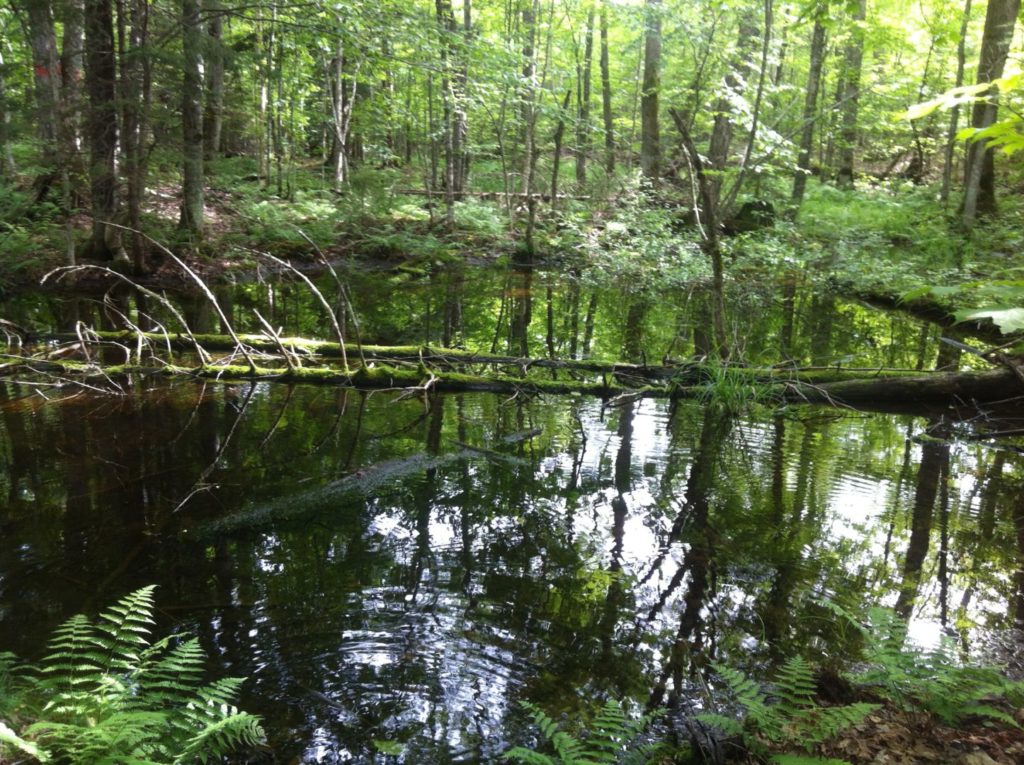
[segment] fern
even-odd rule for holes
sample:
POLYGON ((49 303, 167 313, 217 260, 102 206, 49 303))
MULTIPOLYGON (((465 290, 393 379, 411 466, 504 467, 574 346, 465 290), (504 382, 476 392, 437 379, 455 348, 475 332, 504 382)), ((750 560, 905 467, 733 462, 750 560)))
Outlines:
POLYGON ((77 765, 132 763, 152 765, 177 765, 214 760, 234 750, 258 744, 264 738, 259 719, 232 706, 243 680, 230 677, 202 686, 204 655, 195 638, 177 642, 169 637, 151 643, 149 635, 153 621, 154 587, 145 587, 121 599, 93 621, 82 615, 74 616, 56 629, 34 679, 18 670, 11 656, 0 654, 0 712, 11 724, 0 723, 0 762, 11 749, 41 760, 73 761, 77 765), (19 718, 36 720, 20 726, 19 718), (18 691, 4 699, 11 687, 18 691))
POLYGON ((654 715, 647 715, 634 719, 628 715, 619 702, 610 699, 602 707, 593 719, 588 735, 582 741, 560 729, 556 722, 535 705, 525 701, 520 702, 521 706, 528 711, 544 738, 556 754, 557 758, 523 747, 515 747, 504 753, 502 758, 530 765, 615 765, 621 761, 632 763, 645 763, 664 753, 664 747, 652 745, 634 745, 635 740, 652 719, 654 715))
MULTIPOLYGON (((769 703, 769 696, 751 679, 736 670, 720 665, 713 665, 715 672, 725 680, 736 699, 747 711, 747 721, 760 737, 775 745, 789 749, 802 746, 810 753, 815 747, 835 738, 846 729, 858 724, 880 705, 863 703, 836 707, 822 707, 816 703, 813 671, 808 663, 800 656, 789 659, 777 672, 773 686, 776 703, 769 703)), ((744 733, 745 727, 737 721, 715 714, 706 713, 696 716, 704 723, 715 726, 727 733, 744 733)), ((793 765, 828 762, 849 765, 840 760, 828 760, 808 755, 775 755, 771 761, 793 765)), ((758 749, 757 738, 746 736, 748 744, 758 749)))

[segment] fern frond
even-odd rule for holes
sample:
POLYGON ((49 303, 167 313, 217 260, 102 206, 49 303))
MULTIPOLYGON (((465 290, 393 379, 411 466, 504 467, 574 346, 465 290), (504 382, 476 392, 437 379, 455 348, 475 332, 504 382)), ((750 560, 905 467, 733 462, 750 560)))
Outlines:
POLYGON ((519 762, 528 765, 558 765, 557 762, 547 755, 522 747, 515 747, 505 752, 502 756, 503 760, 519 762))
POLYGON ((839 759, 819 757, 803 755, 792 755, 785 754, 772 756, 771 762, 775 765, 852 765, 848 761, 839 759))
POLYGON ((779 670, 775 678, 776 691, 780 698, 778 711, 785 716, 791 716, 797 714, 801 710, 813 705, 816 692, 816 686, 810 665, 801 656, 793 656, 779 670))
POLYGON ((695 719, 710 727, 716 728, 727 735, 741 735, 744 730, 742 722, 733 718, 723 715, 715 713, 700 713, 695 716, 695 719))
POLYGON ((141 654, 149 645, 150 626, 154 623, 152 616, 154 601, 155 585, 149 585, 125 596, 100 615, 96 627, 99 634, 98 639, 105 653, 101 667, 105 671, 127 671, 138 665, 141 659, 141 654))
POLYGON ((208 724, 187 742, 186 747, 174 761, 175 765, 192 762, 197 758, 205 763, 211 758, 217 759, 240 748, 256 746, 264 740, 265 735, 258 717, 238 710, 233 707, 222 706, 218 708, 219 718, 208 724))
POLYGON ((50 755, 36 744, 19 736, 16 732, 6 725, 4 722, 0 721, 0 761, 6 749, 13 749, 36 759, 41 763, 45 763, 50 761, 50 755))
POLYGON ((972 704, 960 708, 960 717, 970 716, 973 715, 987 718, 1001 722, 1011 727, 1019 729, 1022 727, 1014 717, 1003 710, 997 708, 990 705, 982 704, 972 704))
POLYGON ((48 645, 49 654, 41 661, 42 686, 55 691, 73 691, 85 688, 95 684, 103 673, 96 658, 99 645, 93 626, 85 615, 80 614, 71 617, 56 629, 48 645))

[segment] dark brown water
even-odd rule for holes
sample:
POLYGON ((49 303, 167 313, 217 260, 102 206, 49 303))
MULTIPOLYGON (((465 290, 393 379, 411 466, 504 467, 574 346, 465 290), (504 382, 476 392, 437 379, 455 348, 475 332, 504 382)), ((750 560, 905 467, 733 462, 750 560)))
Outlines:
MULTIPOLYGON (((612 406, 590 399, 458 395, 418 397, 306 387, 135 382, 124 395, 0 385, 0 648, 38 659, 48 631, 72 612, 96 609, 144 583, 158 583, 159 629, 198 633, 216 673, 248 676, 243 706, 265 715, 274 762, 370 762, 394 748, 408 764, 495 761, 502 750, 533 735, 517 701, 531 700, 555 715, 577 713, 605 695, 648 704, 688 696, 692 673, 712 658, 757 672, 789 652, 843 653, 844 632, 819 601, 827 598, 853 609, 880 602, 912 616, 912 634, 932 642, 945 630, 971 647, 985 631, 1009 628, 1024 618, 1024 518, 1020 493, 1024 459, 1014 442, 975 440, 986 419, 915 418, 808 407, 774 411, 754 407, 739 415, 701 403, 631 402, 612 406)), ((588 303, 598 295, 590 351, 614 358, 639 324, 638 350, 648 356, 689 355, 701 321, 684 295, 650 299, 638 320, 634 300, 553 283, 550 323, 543 277, 527 293, 498 274, 464 279, 457 301, 446 278, 356 290, 367 340, 441 342, 446 331, 473 347, 526 345, 543 355, 549 323, 558 326, 558 353, 568 351, 575 304, 577 356, 582 352, 588 303), (516 300, 533 299, 528 317, 516 300)), ((933 364, 937 336, 904 319, 816 295, 783 299, 748 295, 745 339, 751 356, 777 354, 783 337, 794 358, 853 357, 851 363, 933 364)), ((277 288, 277 322, 309 333, 319 325, 305 298, 277 288)), ((265 299, 268 286, 253 285, 232 297, 241 324, 247 300, 265 299)), ((52 321, 68 303, 31 304, 39 323, 52 321)), ((101 309, 86 301, 75 310, 95 314, 101 309)), ((18 320, 32 320, 24 302, 18 320)))

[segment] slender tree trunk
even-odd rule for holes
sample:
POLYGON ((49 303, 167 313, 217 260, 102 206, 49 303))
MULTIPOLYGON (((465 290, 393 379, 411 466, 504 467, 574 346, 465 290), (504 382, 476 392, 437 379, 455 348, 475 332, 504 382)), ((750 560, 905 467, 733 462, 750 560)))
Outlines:
POLYGON ((121 57, 121 85, 123 97, 122 138, 127 189, 127 212, 132 244, 131 253, 136 274, 147 271, 147 244, 141 233, 141 207, 146 184, 147 164, 144 144, 148 129, 151 99, 152 67, 147 50, 148 40, 149 0, 130 0, 127 53, 121 57))
POLYGON ((469 77, 469 49, 472 39, 472 9, 471 0, 463 0, 463 27, 462 31, 464 46, 455 81, 454 107, 455 111, 455 129, 457 170, 455 180, 455 191, 460 197, 467 187, 470 167, 470 156, 468 142, 469 131, 467 101, 469 77))
POLYGON ((203 131, 205 160, 212 160, 220 156, 225 90, 225 53, 223 41, 223 12, 218 0, 209 0, 210 19, 207 28, 208 37, 206 47, 209 53, 207 57, 207 89, 203 131))
POLYGON ((37 136, 41 143, 44 167, 52 171, 57 166, 57 109, 59 100, 60 70, 52 9, 49 0, 26 0, 29 25, 29 43, 33 58, 35 110, 37 136))
POLYGON ((735 57, 724 79, 723 91, 717 103, 708 152, 709 173, 707 178, 710 207, 704 210, 705 228, 717 230, 718 224, 724 219, 725 213, 721 201, 724 172, 727 168, 734 127, 732 100, 742 96, 749 78, 749 63, 759 31, 748 17, 741 17, 735 57))
POLYGON ((202 239, 204 222, 203 131, 202 113, 203 95, 202 58, 203 34, 200 17, 200 0, 181 0, 181 11, 183 50, 182 113, 183 147, 183 180, 181 213, 179 226, 189 237, 194 245, 202 239))
POLYGON ((118 121, 116 91, 116 72, 112 8, 110 0, 85 0, 85 71, 89 103, 87 132, 90 146, 90 163, 89 170, 93 224, 90 254, 97 258, 111 258, 120 254, 120 231, 106 224, 113 219, 117 209, 117 179, 115 165, 115 154, 118 141, 118 121))
POLYGON ((553 138, 554 145, 551 190, 551 204, 553 208, 557 206, 561 158, 565 129, 565 117, 571 101, 572 88, 568 88, 562 104, 553 138))
POLYGON ((684 118, 678 111, 670 108, 670 113, 678 129, 694 179, 698 198, 695 202, 695 210, 704 213, 697 215, 701 230, 701 247, 712 263, 712 321, 717 357, 723 360, 727 359, 730 353, 727 343, 725 324, 724 281, 724 266, 718 230, 717 192, 712 179, 708 177, 702 158, 697 151, 684 118))
POLYGON ((444 181, 446 221, 449 228, 454 228, 454 206, 457 180, 461 177, 457 159, 459 151, 455 112, 455 94, 451 69, 455 52, 454 46, 455 22, 451 0, 435 0, 436 19, 442 36, 439 48, 440 56, 442 111, 444 143, 445 168, 444 181))
POLYGON ((2 46, 0 49, 0 181, 11 181, 16 173, 16 167, 11 146, 10 119, 10 109, 8 101, 6 81, 4 74, 4 63, 2 46))
POLYGON ((661 158, 659 108, 660 75, 661 63, 661 0, 645 0, 644 53, 643 76, 641 103, 641 150, 640 161, 642 174, 654 184, 658 183, 661 173, 661 158))
POLYGON ((826 48, 825 43, 826 38, 825 27, 828 11, 828 2, 822 2, 817 5, 816 9, 810 54, 810 64, 803 113, 803 122, 797 162, 797 171, 794 178, 791 201, 798 209, 802 202, 811 165, 811 155, 813 147, 814 128, 821 77, 826 48))
POLYGON ((587 178, 586 168, 587 160, 590 150, 590 121, 591 83, 595 12, 591 5, 587 17, 584 50, 584 57, 582 67, 577 67, 578 78, 577 82, 578 104, 577 117, 575 174, 577 186, 581 188, 585 186, 587 178))
POLYGON ((773 32, 773 0, 764 0, 764 26, 762 36, 761 55, 757 82, 751 114, 751 123, 738 175, 722 206, 726 210, 731 209, 747 174, 756 142, 765 87, 767 80, 768 64, 773 32))
MULTIPOLYGON (((955 148, 957 143, 956 136, 959 128, 960 104, 955 104, 950 111, 950 120, 947 132, 944 156, 942 183, 940 194, 940 198, 944 203, 948 202, 950 192, 955 148)), ((963 87, 966 62, 966 45, 971 13, 972 0, 965 0, 961 21, 960 33, 957 46, 957 67, 955 83, 955 87, 963 87)))
MULTIPOLYGON (((1002 76, 1012 40, 1017 16, 1020 10, 1021 0, 989 0, 986 16, 977 77, 978 84, 994 81, 1002 76)), ((978 215, 992 214, 996 213, 996 203, 994 181, 994 152, 983 142, 972 142, 968 150, 966 178, 962 221, 964 228, 970 229, 978 215)), ((972 113, 972 127, 983 130, 996 122, 997 108, 996 99, 997 93, 994 87, 989 93, 989 99, 975 102, 972 113)))
POLYGON ((608 0, 602 0, 600 12, 600 61, 602 96, 602 109, 604 132, 605 154, 605 170, 610 175, 614 172, 615 164, 615 144, 611 92, 608 32, 608 0))
POLYGON ((523 39, 523 75, 522 112, 521 116, 523 135, 522 139, 523 151, 522 191, 525 195, 528 211, 524 245, 527 254, 532 256, 534 249, 534 232, 536 217, 536 199, 532 196, 536 162, 535 138, 537 117, 536 98, 536 29, 539 10, 539 0, 525 0, 521 11, 523 39))
POLYGON ((75 165, 74 175, 80 175, 81 165, 74 160, 81 148, 81 126, 82 122, 81 87, 83 76, 84 34, 84 0, 66 0, 63 5, 63 29, 60 65, 61 69, 61 96, 59 129, 61 134, 58 138, 62 147, 62 154, 67 160, 68 165, 75 165))
POLYGON ((858 136, 858 115, 864 43, 863 23, 866 17, 867 0, 857 0, 856 12, 853 17, 854 26, 844 53, 844 87, 841 109, 841 132, 840 162, 836 183, 842 188, 852 188, 853 184, 856 147, 858 136))

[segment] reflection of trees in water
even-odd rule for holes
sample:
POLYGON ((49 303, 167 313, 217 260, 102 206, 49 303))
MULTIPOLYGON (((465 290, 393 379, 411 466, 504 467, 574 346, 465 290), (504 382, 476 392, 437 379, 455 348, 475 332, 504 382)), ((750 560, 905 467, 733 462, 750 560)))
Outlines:
MULTIPOLYGON (((225 673, 251 676, 246 704, 272 716, 280 752, 294 753, 312 740, 368 758, 374 739, 411 738, 422 762, 462 748, 488 757, 501 732, 520 725, 514 701, 527 697, 558 713, 581 705, 578 687, 590 695, 647 696, 653 704, 675 699, 709 655, 729 662, 752 652, 756 659, 827 634, 807 601, 830 591, 865 600, 904 584, 905 602, 932 609, 928 596, 989 609, 995 592, 1015 618, 1020 613, 1024 576, 1018 571, 1023 522, 1014 502, 1021 458, 1003 451, 955 450, 937 440, 912 449, 898 420, 753 415, 741 421, 689 404, 620 403, 606 424, 595 401, 528 401, 469 395, 397 402, 384 393, 182 385, 148 397, 32 410, 0 405, 4 507, 0 522, 18 543, 0 551, 5 601, 23 586, 40 608, 68 612, 87 597, 81 582, 104 583, 103 598, 156 579, 165 618, 186 621, 225 673), (483 448, 394 478, 368 494, 347 495, 298 520, 213 536, 201 533, 206 521, 392 460, 460 451, 465 443, 483 448), (830 537, 835 486, 846 475, 894 482, 894 500, 885 513, 866 507, 855 540, 830 537), (956 483, 977 459, 977 501, 956 483), (502 440, 540 427, 540 437, 502 440), (25 443, 54 445, 51 451, 18 448, 25 443), (940 586, 925 587, 934 571, 940 586)), ((38 612, 4 611, 3 626, 42 631, 53 619, 38 612)))

